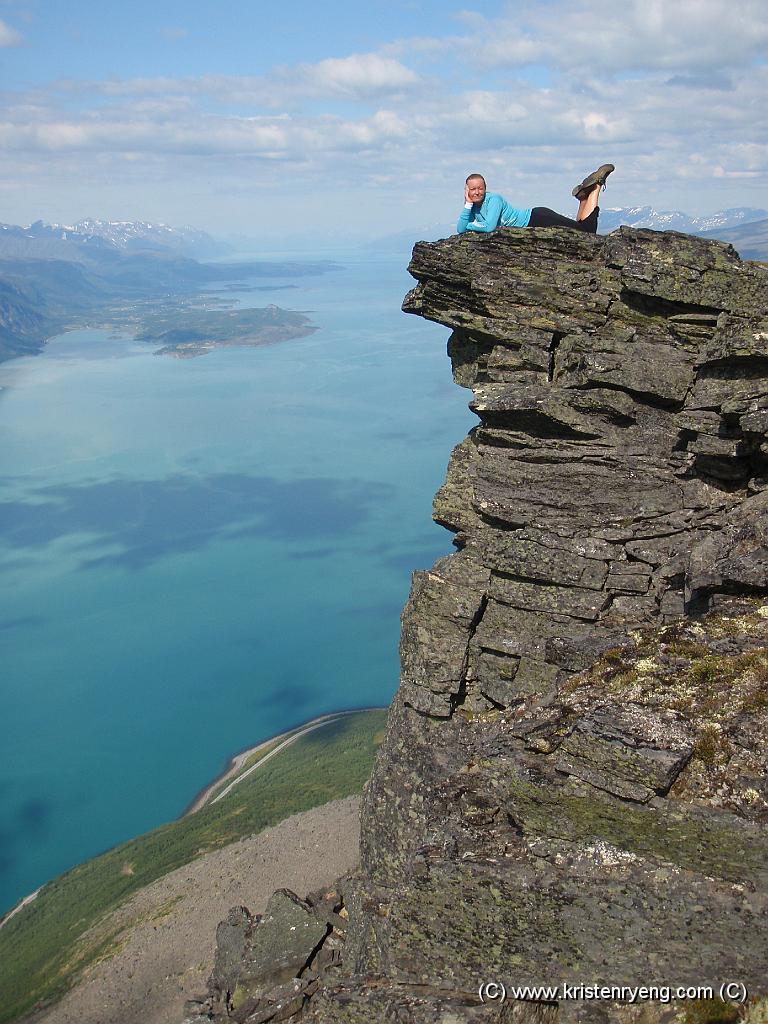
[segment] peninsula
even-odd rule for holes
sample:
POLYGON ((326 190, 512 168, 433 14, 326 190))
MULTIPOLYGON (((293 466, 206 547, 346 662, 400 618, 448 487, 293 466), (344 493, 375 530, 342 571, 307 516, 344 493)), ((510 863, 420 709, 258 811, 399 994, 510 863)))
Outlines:
POLYGON ((223 310, 194 309, 176 310, 159 313, 144 320, 136 337, 138 341, 162 344, 155 354, 184 359, 201 356, 217 348, 240 346, 257 347, 308 336, 318 329, 311 325, 307 316, 299 312, 284 310, 274 304, 263 308, 223 310))

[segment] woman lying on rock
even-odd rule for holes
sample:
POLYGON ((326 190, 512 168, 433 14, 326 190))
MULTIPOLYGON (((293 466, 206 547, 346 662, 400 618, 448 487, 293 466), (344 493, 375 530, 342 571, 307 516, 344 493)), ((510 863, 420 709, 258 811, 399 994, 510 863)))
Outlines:
POLYGON ((465 205, 457 223, 457 233, 461 234, 468 230, 487 233, 499 227, 542 227, 557 226, 574 228, 587 233, 596 233, 599 215, 598 198, 607 177, 614 169, 614 164, 605 164, 589 175, 571 192, 580 202, 576 220, 565 217, 546 207, 522 208, 512 207, 501 195, 487 192, 485 179, 479 174, 471 174, 466 180, 464 193, 465 205))

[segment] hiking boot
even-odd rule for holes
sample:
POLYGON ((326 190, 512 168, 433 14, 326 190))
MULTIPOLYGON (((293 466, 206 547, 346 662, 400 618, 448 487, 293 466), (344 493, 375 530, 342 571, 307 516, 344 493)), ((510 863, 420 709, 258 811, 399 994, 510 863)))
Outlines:
POLYGON ((572 195, 580 200, 584 200, 595 185, 605 186, 605 182, 609 174, 615 169, 613 164, 605 164, 600 166, 597 170, 588 175, 583 181, 572 190, 572 195))

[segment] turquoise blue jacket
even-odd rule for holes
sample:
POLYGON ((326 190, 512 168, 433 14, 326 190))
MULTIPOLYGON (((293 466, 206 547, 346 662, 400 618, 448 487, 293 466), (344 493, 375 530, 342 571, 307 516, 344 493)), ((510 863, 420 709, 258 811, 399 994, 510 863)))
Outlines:
POLYGON ((500 226, 507 227, 528 227, 532 210, 528 208, 514 208, 499 194, 487 193, 481 205, 474 204, 471 209, 463 208, 457 224, 457 233, 461 234, 468 230, 483 232, 491 232, 500 226))

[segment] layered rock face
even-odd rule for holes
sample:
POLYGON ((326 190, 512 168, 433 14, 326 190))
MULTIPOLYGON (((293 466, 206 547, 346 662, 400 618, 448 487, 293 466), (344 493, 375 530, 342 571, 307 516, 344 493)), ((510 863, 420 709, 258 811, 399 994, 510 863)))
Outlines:
POLYGON ((764 668, 743 694, 728 689, 734 661, 766 643, 760 621, 697 651, 678 637, 670 668, 635 653, 654 638, 633 632, 720 608, 728 620, 744 613, 727 595, 765 594, 768 575, 764 437, 768 419, 768 274, 762 266, 741 263, 729 247, 673 234, 622 230, 604 239, 558 231, 507 231, 416 246, 410 270, 418 281, 403 308, 455 329, 448 345, 457 382, 472 389, 480 424, 453 453, 445 485, 435 499, 435 518, 456 533, 457 552, 416 577, 403 618, 401 687, 393 707, 387 739, 367 794, 363 819, 363 871, 354 945, 357 970, 473 991, 485 976, 521 986, 593 979, 610 984, 700 984, 737 976, 752 987, 765 986, 768 939, 766 736, 759 728, 768 698, 764 668), (699 755, 713 734, 734 747, 729 784, 711 786, 699 755), (609 651, 629 676, 589 692, 568 682, 609 651), (714 678, 715 700, 701 684, 702 663, 714 678), (674 688, 693 669, 687 692, 674 688))
POLYGON ((603 239, 556 228, 461 236, 415 247, 410 270, 418 282, 403 308, 452 328, 449 350, 457 383, 472 389, 479 424, 452 454, 446 482, 435 499, 435 518, 454 533, 457 552, 416 576, 403 616, 401 685, 363 806, 361 873, 340 887, 349 919, 341 969, 311 981, 313 996, 291 1012, 311 1021, 434 1021, 620 1019, 618 1004, 556 995, 482 1006, 477 993, 484 980, 514 986, 692 986, 742 982, 754 996, 768 989, 768 696, 768 475, 768 267, 742 262, 727 245, 675 234, 622 229, 603 239))

